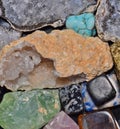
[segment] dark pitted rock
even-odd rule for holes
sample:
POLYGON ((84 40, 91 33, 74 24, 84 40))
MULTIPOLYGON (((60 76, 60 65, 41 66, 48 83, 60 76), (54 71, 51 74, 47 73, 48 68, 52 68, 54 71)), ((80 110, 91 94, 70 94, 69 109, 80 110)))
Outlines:
POLYGON ((120 82, 120 42, 116 42, 118 43, 114 43, 111 47, 111 51, 115 64, 116 73, 119 80, 120 82))
POLYGON ((90 10, 87 8, 91 8, 97 6, 96 4, 97 4, 96 0, 60 0, 62 1, 56 0, 16 0, 1 0, 1 6, 0 15, 5 18, 11 23, 13 27, 22 31, 28 31, 37 29, 42 27, 45 26, 51 25, 51 26, 55 27, 63 25, 64 22, 67 16, 74 14, 78 14, 86 10, 92 11, 94 11, 90 9, 90 10))
POLYGON ((5 21, 1 19, 0 20, 0 50, 6 45, 15 40, 21 37, 21 32, 16 31, 11 28, 10 24, 5 21))
POLYGON ((59 112, 60 108, 60 104, 59 100, 58 91, 56 90, 32 90, 34 91, 20 92, 14 92, 8 93, 4 96, 3 100, 0 105, 0 126, 1 126, 5 129, 38 129, 45 125, 48 122, 59 112))
POLYGON ((118 0, 101 0, 101 2, 98 8, 96 16, 96 25, 99 37, 100 37, 104 40, 107 41, 111 41, 116 42, 114 41, 120 40, 120 1, 118 0))

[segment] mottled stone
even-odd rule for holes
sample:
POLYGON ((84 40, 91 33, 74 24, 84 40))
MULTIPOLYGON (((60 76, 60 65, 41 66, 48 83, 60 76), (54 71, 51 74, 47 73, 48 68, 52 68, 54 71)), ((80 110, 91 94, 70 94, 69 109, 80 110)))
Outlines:
POLYGON ((116 92, 114 88, 111 84, 109 80, 108 81, 107 77, 103 76, 100 76, 96 78, 90 82, 88 84, 87 88, 90 95, 93 100, 93 101, 95 104, 95 105, 99 106, 104 104, 105 103, 109 102, 111 100, 116 96, 116 92))
POLYGON ((84 36, 95 36, 96 32, 95 25, 95 19, 94 14, 90 13, 83 13, 85 14, 77 15, 69 16, 66 21, 66 28, 71 29, 72 29, 76 32, 84 36))
POLYGON ((120 82, 120 42, 116 42, 118 43, 114 43, 111 47, 111 52, 114 60, 116 72, 117 76, 120 82))
POLYGON ((99 37, 101 37, 103 40, 108 41, 112 41, 114 42, 120 40, 120 1, 118 0, 101 0, 100 4, 97 10, 96 17, 96 24, 97 30, 99 37))
POLYGON ((46 125, 43 129, 79 129, 79 127, 67 114, 62 111, 59 113, 58 113, 56 117, 46 125))
POLYGON ((100 112, 96 112, 84 115, 83 117, 79 116, 81 117, 78 117, 79 126, 82 127, 79 129, 103 129, 101 128, 106 129, 117 129, 113 118, 111 114, 107 111, 98 111, 100 112))
POLYGON ((16 40, 21 37, 21 32, 16 31, 12 29, 10 25, 5 21, 1 19, 0 20, 0 50, 6 45, 15 40, 16 40))
POLYGON ((49 33, 51 34, 47 34, 41 31, 37 31, 29 35, 11 43, 10 45, 5 46, 2 50, 0 54, 0 82, 1 86, 6 85, 10 90, 23 89, 41 88, 60 87, 64 87, 62 86, 73 84, 84 81, 87 81, 104 72, 112 68, 113 64, 109 46, 107 44, 96 37, 95 38, 91 37, 85 38, 71 30, 56 30, 49 33))
MULTIPOLYGON (((119 84, 118 82, 115 74, 113 70, 112 72, 110 72, 105 75, 112 85, 115 90, 116 94, 114 98, 109 101, 106 101, 108 102, 101 104, 103 105, 97 106, 96 106, 92 98, 87 89, 87 85, 89 84, 86 83, 82 83, 81 86, 81 94, 83 98, 85 110, 88 112, 90 112, 94 110, 100 110, 106 108, 112 107, 120 105, 120 89, 119 84)), ((102 81, 101 82, 102 84, 102 81)))
POLYGON ((38 129, 45 125, 48 121, 49 121, 59 112, 60 108, 60 106, 58 92, 57 90, 32 90, 34 91, 20 92, 13 92, 5 94, 3 100, 0 105, 0 126, 1 126, 5 129, 38 129))
POLYGON ((83 108, 83 102, 80 91, 80 86, 78 85, 70 85, 72 86, 63 87, 65 88, 60 88, 59 92, 61 104, 64 110, 67 114, 72 114, 84 112, 83 111, 84 106, 83 108))
POLYGON ((51 0, 40 0, 42 1, 36 0, 14 0, 1 0, 1 6, 0 15, 8 20, 12 25, 15 29, 18 29, 22 31, 28 31, 37 29, 45 26, 50 25, 54 27, 60 26, 64 24, 66 17, 73 14, 78 14, 87 10, 90 11, 94 11, 94 10, 97 5, 97 1, 95 0, 83 0, 85 1, 79 0, 60 0, 62 1, 55 0, 49 1, 51 0))

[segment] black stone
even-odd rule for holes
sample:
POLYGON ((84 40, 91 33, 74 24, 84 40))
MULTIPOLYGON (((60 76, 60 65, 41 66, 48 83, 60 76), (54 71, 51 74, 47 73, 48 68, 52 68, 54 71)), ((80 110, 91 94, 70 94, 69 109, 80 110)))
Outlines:
POLYGON ((114 88, 110 82, 107 78, 106 76, 100 76, 96 78, 88 83, 87 88, 88 92, 90 95, 96 106, 100 106, 107 102, 111 100, 116 96, 116 92, 114 88))
POLYGON ((83 101, 81 96, 80 87, 79 85, 70 85, 72 86, 68 86, 60 89, 59 92, 61 104, 63 108, 63 109, 67 114, 71 114, 82 113, 83 109, 84 109, 83 106, 83 101))

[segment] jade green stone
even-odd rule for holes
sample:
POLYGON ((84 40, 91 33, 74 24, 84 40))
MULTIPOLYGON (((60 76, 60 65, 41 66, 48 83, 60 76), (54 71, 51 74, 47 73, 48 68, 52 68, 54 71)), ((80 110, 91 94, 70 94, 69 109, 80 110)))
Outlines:
POLYGON ((118 43, 114 43, 111 47, 111 51, 114 61, 115 65, 115 69, 117 76, 120 82, 120 42, 116 42, 118 43))
POLYGON ((95 16, 91 13, 86 13, 79 15, 69 16, 66 21, 66 27, 67 29, 71 29, 80 34, 84 36, 95 36, 96 35, 95 24, 95 16))
POLYGON ((38 129, 45 125, 48 122, 59 112, 60 108, 60 104, 59 100, 58 91, 56 90, 34 90, 32 91, 18 92, 14 92, 8 93, 4 96, 3 100, 0 105, 0 126, 4 128, 5 129, 38 129))

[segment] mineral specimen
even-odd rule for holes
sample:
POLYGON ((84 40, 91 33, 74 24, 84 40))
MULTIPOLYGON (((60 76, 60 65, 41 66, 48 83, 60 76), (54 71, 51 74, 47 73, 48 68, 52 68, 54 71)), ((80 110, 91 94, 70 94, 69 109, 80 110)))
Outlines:
POLYGON ((43 129, 79 129, 79 127, 67 114, 62 111, 59 113, 58 113, 56 117, 46 125, 43 129))
POLYGON ((79 124, 81 128, 79 129, 103 129, 101 128, 106 129, 117 129, 113 118, 112 119, 112 115, 107 111, 98 111, 100 112, 96 112, 86 115, 84 115, 82 119, 81 115, 78 119, 79 124))
MULTIPOLYGON (((114 107, 115 106, 120 105, 120 89, 119 84, 118 82, 115 74, 113 70, 112 72, 108 73, 105 75, 112 85, 114 90, 115 90, 116 94, 114 98, 109 101, 105 101, 107 102, 102 104, 103 105, 97 106, 96 106, 91 96, 88 91, 87 86, 89 84, 85 83, 82 83, 81 86, 81 93, 84 103, 85 110, 88 112, 95 110, 98 110, 110 107, 114 107)), ((102 81, 101 82, 102 84, 102 81)))
POLYGON ((82 112, 84 107, 83 106, 83 102, 80 91, 80 86, 78 85, 70 85, 72 86, 68 86, 60 89, 59 92, 61 102, 61 106, 62 105, 64 110, 67 114, 71 114, 80 113, 82 112))
POLYGON ((1 126, 5 129, 38 129, 40 128, 53 118, 59 111, 60 109, 60 105, 59 101, 58 92, 57 90, 32 90, 34 91, 20 92, 13 92, 5 94, 5 95, 1 104, 0 105, 0 126, 1 126))
POLYGON ((95 25, 95 18, 93 14, 91 13, 83 13, 85 14, 77 15, 69 16, 66 21, 66 28, 71 29, 72 29, 76 32, 84 36, 94 36, 96 34, 95 25))
MULTIPOLYGON (((1 0, 0 15, 8 20, 14 28, 23 31, 27 31, 34 30, 40 28, 44 26, 50 25, 54 27, 60 26, 63 25, 65 20, 67 16, 81 13, 82 12, 83 12, 89 8, 97 6, 97 4, 96 0, 60 0, 62 1, 56 0, 51 0, 53 1, 47 0, 18 0, 1 0)), ((94 10, 89 10, 92 11, 94 10)))
POLYGON ((96 25, 98 33, 99 36, 103 39, 107 41, 111 41, 116 42, 114 41, 120 40, 120 1, 118 0, 101 0, 101 2, 97 10, 96 17, 96 25))
POLYGON ((114 43, 111 47, 111 52, 115 63, 116 73, 119 80, 120 82, 120 42, 116 42, 118 43, 114 43))
POLYGON ((89 82, 87 87, 88 89, 88 91, 92 98, 95 104, 98 106, 102 105, 107 102, 111 100, 116 96, 116 92, 115 90, 108 79, 106 79, 108 78, 104 76, 100 76, 96 78, 90 82, 89 82))
POLYGON ((21 37, 21 32, 20 32, 13 30, 7 22, 1 19, 0 20, 0 50, 6 45, 10 43, 10 42, 15 40, 21 37))
POLYGON ((56 30, 49 33, 51 34, 47 34, 41 31, 37 31, 29 35, 11 43, 10 45, 5 46, 2 50, 0 54, 0 86, 6 85, 10 90, 25 89, 41 88, 60 87, 76 83, 87 80, 87 81, 104 72, 112 68, 113 64, 111 55, 108 44, 102 41, 98 38, 88 37, 90 38, 85 38, 71 30, 64 30, 62 31, 56 30))

